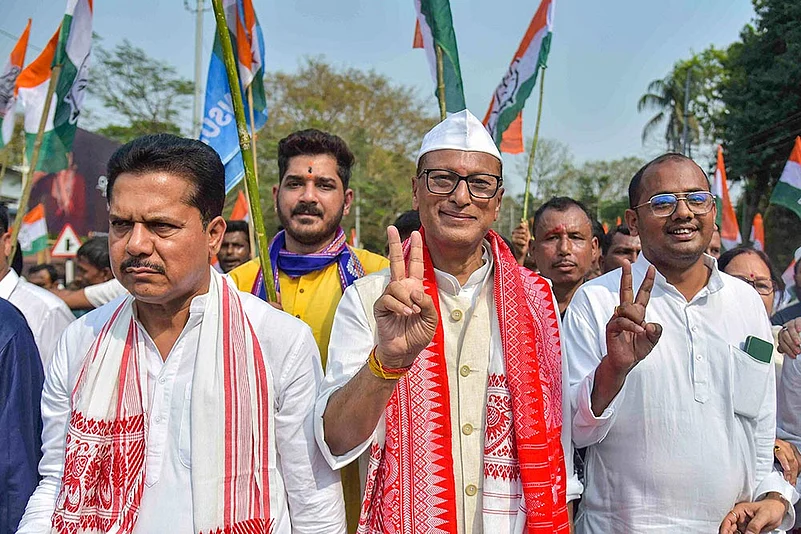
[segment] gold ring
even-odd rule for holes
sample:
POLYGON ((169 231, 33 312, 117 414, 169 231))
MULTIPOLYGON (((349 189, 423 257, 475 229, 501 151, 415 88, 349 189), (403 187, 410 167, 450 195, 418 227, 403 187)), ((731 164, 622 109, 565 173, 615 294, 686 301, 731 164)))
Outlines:
POLYGON ((738 520, 738 516, 736 512, 732 510, 729 513, 733 515, 734 516, 736 520, 738 520))
POLYGON ((777 445, 775 446, 774 447, 774 451, 777 452, 781 450, 781 447, 777 445))
POLYGON ((621 309, 623 306, 624 305, 619 305, 615 307, 614 314, 616 316, 620 316, 621 314, 621 309))

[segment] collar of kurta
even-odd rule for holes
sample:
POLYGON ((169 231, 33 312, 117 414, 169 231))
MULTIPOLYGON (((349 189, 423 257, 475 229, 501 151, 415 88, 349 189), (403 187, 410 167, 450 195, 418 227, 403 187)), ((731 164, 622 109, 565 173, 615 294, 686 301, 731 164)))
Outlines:
POLYGON ((7 273, 0 281, 0 298, 7 300, 9 299, 11 294, 14 290, 19 282, 20 278, 14 270, 10 268, 7 273))
MULTIPOLYGON (((711 256, 704 254, 702 257, 704 264, 711 272, 709 279, 705 287, 708 293, 715 293, 723 288, 724 283, 717 265, 717 261, 711 256)), ((642 252, 636 261, 632 265, 632 273, 637 277, 644 279, 647 270, 652 264, 645 256, 642 252)), ((668 282, 662 273, 661 274, 657 268, 655 278, 655 286, 667 291, 676 292, 676 288, 668 282)))

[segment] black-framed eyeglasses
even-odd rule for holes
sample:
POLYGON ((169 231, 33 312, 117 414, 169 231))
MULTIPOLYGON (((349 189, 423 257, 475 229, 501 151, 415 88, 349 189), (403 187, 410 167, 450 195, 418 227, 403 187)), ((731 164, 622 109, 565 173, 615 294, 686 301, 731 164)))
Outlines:
POLYGON ((771 280, 754 280, 741 276, 733 275, 737 278, 752 286, 760 295, 770 295, 774 293, 776 289, 776 284, 771 280))
POLYGON ((480 199, 491 199, 496 195, 503 181, 501 177, 496 175, 484 173, 480 173, 463 176, 450 170, 444 169, 424 169, 418 177, 425 176, 426 186, 430 193, 438 195, 449 195, 455 191, 461 181, 466 183, 469 193, 472 197, 480 199))
POLYGON ((710 212, 715 202, 715 196, 711 193, 707 191, 695 191, 697 192, 679 193, 662 193, 652 196, 649 201, 633 207, 635 210, 644 206, 649 205, 653 214, 657 217, 668 217, 674 214, 680 200, 684 200, 689 210, 696 215, 702 215, 710 212))

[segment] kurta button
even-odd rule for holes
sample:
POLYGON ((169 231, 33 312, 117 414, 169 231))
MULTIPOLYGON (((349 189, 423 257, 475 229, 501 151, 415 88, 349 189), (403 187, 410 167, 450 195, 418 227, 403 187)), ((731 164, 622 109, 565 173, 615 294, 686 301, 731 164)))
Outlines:
POLYGON ((703 355, 697 355, 696 358, 698 361, 701 361, 703 357, 701 356, 703 355))
POLYGON ((466 495, 471 496, 471 497, 476 495, 477 491, 477 487, 472 484, 470 484, 466 486, 465 491, 466 495))
POLYGON ((461 367, 459 372, 462 377, 468 377, 471 371, 469 367, 465 365, 461 367))
POLYGON ((155 422, 158 423, 162 420, 161 416, 156 416, 155 418, 155 422))
POLYGON ((467 423, 468 424, 463 425, 462 430, 463 434, 466 435, 471 435, 474 429, 474 428, 471 424, 467 423))
POLYGON ((301 315, 300 317, 300 314, 296 314, 295 317, 300 319, 301 315))
POLYGON ((304 293, 305 289, 301 288, 299 289, 299 293, 304 293))
POLYGON ((456 309, 452 311, 450 315, 452 320, 457 321, 457 322, 461 320, 463 316, 463 312, 460 310, 456 309))

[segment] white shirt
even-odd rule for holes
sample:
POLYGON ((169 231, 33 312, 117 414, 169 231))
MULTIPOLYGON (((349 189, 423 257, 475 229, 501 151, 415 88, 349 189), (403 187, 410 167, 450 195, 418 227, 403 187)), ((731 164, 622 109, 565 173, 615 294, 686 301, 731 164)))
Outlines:
MULTIPOLYGON (((463 286, 451 274, 435 269, 440 301, 440 311, 443 328, 449 388, 452 399, 459 399, 451 404, 452 442, 456 495, 457 526, 459 532, 478 533, 482 531, 481 513, 482 509, 483 463, 488 367, 491 353, 502 354, 502 344, 494 306, 492 257, 486 244, 484 250, 484 265, 473 273, 463 286), (468 422, 473 430, 467 435, 461 430, 468 422), (465 489, 471 484, 478 490, 471 496, 465 489), (487 317, 486 324, 479 324, 475 317, 487 317), (480 307, 486 307, 488 312, 481 314, 480 307)), ((319 446, 332 468, 339 469, 359 458, 361 468, 366 466, 372 436, 363 443, 341 456, 334 456, 326 444, 322 417, 331 395, 346 384, 364 365, 375 343, 372 325, 375 321, 368 319, 366 309, 372 311, 374 302, 363 301, 360 292, 380 295, 389 280, 389 270, 385 269, 361 279, 344 292, 333 322, 326 375, 318 396, 315 417, 315 431, 319 446)), ((573 452, 570 434, 572 426, 568 423, 562 426, 562 439, 568 476, 567 499, 572 500, 581 494, 581 486, 573 470, 573 452)), ((567 418, 570 413, 567 373, 563 355, 563 412, 567 418)), ((373 434, 384 432, 383 414, 373 434)))
MULTIPOLYGON (((585 492, 576 523, 577 533, 716 532, 725 516, 737 502, 756 500, 770 490, 781 492, 791 503, 795 492, 772 467, 776 412, 774 365, 759 362, 741 350, 749 334, 770 342, 772 335, 765 309, 757 293, 745 283, 718 270, 713 258, 705 257, 706 266, 712 271, 708 283, 689 303, 658 271, 645 319, 663 325, 663 334, 652 352, 629 373, 622 389, 599 418, 593 415, 590 401, 595 369, 606 352, 605 327, 619 302, 620 268, 583 285, 573 297, 564 320, 563 339, 568 361, 574 414, 573 437, 576 447, 586 447, 585 492)), ((642 253, 632 267, 634 292, 643 281, 649 262, 642 253)), ((791 506, 781 528, 791 527, 794 513, 791 506)))
POLYGON ((127 291, 115 277, 108 281, 83 288, 85 297, 93 307, 97 308, 104 305, 109 302, 126 293, 127 291))
MULTIPOLYGON (((331 470, 315 445, 311 418, 317 388, 323 377, 317 348, 309 328, 300 321, 273 308, 252 295, 239 293, 246 314, 255 332, 266 360, 274 411, 274 425, 270 430, 270 505, 276 533, 345 533, 345 515, 339 475, 331 470)), ((206 295, 201 295, 192 300, 189 320, 164 361, 141 323, 136 323, 145 342, 148 376, 147 390, 150 404, 146 458, 146 485, 134 533, 145 534, 168 531, 172 534, 194 533, 192 517, 190 418, 191 385, 206 295)), ((50 531, 51 519, 63 472, 65 440, 70 412, 70 396, 83 360, 92 343, 121 300, 121 298, 84 316, 67 330, 61 340, 46 378, 42 396, 43 438, 43 458, 38 469, 43 478, 29 502, 19 528, 19 534, 42 534, 50 531)))
POLYGON ((12 268, 7 273, 0 281, 0 297, 8 300, 21 311, 33 333, 36 344, 39 350, 44 369, 46 370, 55 350, 59 337, 67 326, 75 320, 75 316, 61 299, 48 291, 42 288, 21 279, 12 268))

